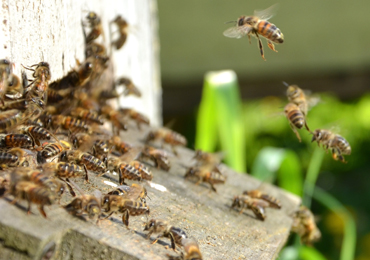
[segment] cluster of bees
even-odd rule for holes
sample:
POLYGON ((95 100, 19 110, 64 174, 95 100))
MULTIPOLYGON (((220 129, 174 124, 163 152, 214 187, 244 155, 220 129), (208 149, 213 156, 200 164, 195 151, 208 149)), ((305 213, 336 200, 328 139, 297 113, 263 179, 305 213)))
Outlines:
MULTIPOLYGON (((21 199, 28 202, 27 212, 31 213, 31 204, 36 204, 43 217, 48 217, 43 207, 58 203, 67 189, 73 197, 68 203, 62 206, 70 214, 98 223, 116 213, 122 214, 122 222, 128 229, 130 216, 149 215, 150 209, 146 201, 147 191, 141 184, 135 183, 127 185, 126 180, 137 182, 145 180, 152 181, 153 175, 150 169, 142 161, 153 163, 155 167, 168 171, 171 167, 167 151, 148 145, 152 142, 157 142, 171 146, 173 152, 177 154, 175 147, 179 145, 183 146, 187 144, 185 137, 167 128, 152 130, 145 138, 145 144, 138 146, 131 145, 120 137, 120 132, 130 128, 141 129, 141 125, 149 125, 149 118, 132 109, 126 108, 115 109, 108 103, 122 95, 142 96, 140 91, 128 77, 113 81, 112 65, 104 43, 98 41, 104 37, 100 18, 95 12, 89 12, 84 22, 85 50, 85 60, 81 63, 77 61, 78 66, 61 79, 51 82, 51 72, 49 64, 43 61, 29 67, 25 66, 21 79, 13 73, 13 63, 6 59, 0 60, 0 195, 11 199, 12 205, 21 199), (91 194, 87 194, 71 179, 83 177, 88 184, 92 172, 97 179, 109 173, 118 173, 118 185, 112 190, 104 194, 99 190, 94 190, 91 194), (125 86, 123 92, 119 94, 116 88, 121 85, 125 86), (32 71, 32 79, 28 79, 27 71, 32 71)), ((202 259, 197 240, 186 235, 184 231, 160 220, 150 220, 144 229, 149 231, 148 238, 153 233, 159 233, 163 236, 171 238, 172 248, 177 244, 185 250, 180 256, 168 256, 172 259, 202 259)), ((112 23, 118 30, 118 36, 110 42, 113 49, 118 50, 126 43, 128 23, 119 15, 112 23)))
POLYGON ((326 151, 331 150, 333 159, 338 160, 345 163, 346 162, 343 155, 351 155, 351 149, 350 145, 347 140, 340 135, 332 132, 332 131, 324 129, 317 129, 312 132, 308 127, 306 119, 308 111, 310 106, 314 105, 319 100, 316 98, 311 98, 300 88, 296 85, 289 85, 284 82, 287 87, 287 92, 286 92, 289 103, 285 106, 284 111, 286 116, 293 131, 296 135, 299 141, 301 142, 301 138, 297 130, 305 127, 308 132, 313 135, 312 142, 316 141, 320 147, 321 144, 326 151))

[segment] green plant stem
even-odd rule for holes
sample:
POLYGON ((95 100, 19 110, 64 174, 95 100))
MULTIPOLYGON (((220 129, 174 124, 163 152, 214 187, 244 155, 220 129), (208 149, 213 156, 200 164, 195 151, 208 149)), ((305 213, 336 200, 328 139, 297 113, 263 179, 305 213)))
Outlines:
POLYGON ((321 203, 328 208, 337 214, 341 217, 344 223, 344 232, 341 250, 340 255, 340 260, 350 260, 354 259, 355 254, 356 242, 356 224, 351 214, 338 200, 328 193, 320 188, 316 187, 313 194, 314 199, 321 203))
POLYGON ((309 208, 310 208, 313 194, 315 187, 316 182, 319 174, 323 159, 325 152, 322 148, 318 147, 316 147, 311 158, 308 168, 306 178, 304 183, 303 204, 309 208))

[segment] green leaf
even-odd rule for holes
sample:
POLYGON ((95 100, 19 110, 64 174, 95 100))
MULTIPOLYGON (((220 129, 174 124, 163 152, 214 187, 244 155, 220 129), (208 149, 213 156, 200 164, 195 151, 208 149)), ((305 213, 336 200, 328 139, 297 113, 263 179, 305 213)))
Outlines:
POLYGON ((280 187, 290 192, 299 196, 302 196, 303 184, 301 165, 300 160, 296 153, 290 150, 286 150, 284 158, 278 171, 278 183, 280 187))
POLYGON ((344 233, 340 255, 340 260, 351 260, 355 258, 356 241, 357 237, 356 232, 356 224, 352 216, 349 211, 345 208, 343 204, 341 203, 335 198, 330 194, 318 187, 316 187, 313 194, 314 199, 316 200, 337 214, 341 217, 344 223, 344 233))
POLYGON ((304 260, 326 260, 326 259, 319 251, 312 247, 302 246, 301 246, 299 250, 299 259, 304 260))
POLYGON ((221 150, 225 152, 225 162, 232 168, 241 172, 246 172, 246 155, 244 129, 242 118, 242 103, 240 98, 236 75, 234 71, 221 71, 219 72, 210 72, 205 75, 205 79, 202 99, 197 119, 196 148, 211 152, 214 151, 218 141, 220 142, 221 150))

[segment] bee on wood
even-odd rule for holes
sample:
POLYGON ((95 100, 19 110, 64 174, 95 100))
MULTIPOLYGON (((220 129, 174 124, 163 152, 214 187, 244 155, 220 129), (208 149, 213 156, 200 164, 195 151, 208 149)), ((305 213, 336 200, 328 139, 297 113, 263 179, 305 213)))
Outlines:
POLYGON ((50 132, 46 129, 42 127, 38 126, 23 126, 19 128, 19 131, 30 136, 39 147, 40 145, 40 140, 51 140, 51 136, 52 137, 58 142, 59 141, 55 135, 50 132))
POLYGON ((265 212, 265 208, 270 206, 268 205, 270 205, 267 201, 259 199, 253 198, 247 195, 242 195, 238 196, 234 196, 233 202, 231 206, 231 208, 239 208, 241 209, 239 213, 240 214, 247 208, 251 209, 257 218, 263 221, 264 221, 266 217, 265 212))
POLYGON ((25 150, 18 147, 8 150, 6 153, 2 153, 4 160, 8 160, 8 162, 3 164, 5 165, 13 167, 17 166, 28 167, 30 164, 30 160, 31 156, 33 159, 33 154, 31 151, 30 153, 25 150), (7 155, 9 154, 13 155, 11 156, 7 155))
POLYGON ((185 179, 197 179, 196 185, 200 184, 201 182, 205 182, 210 184, 212 190, 216 192, 218 192, 217 191, 214 185, 217 184, 221 184, 225 183, 226 179, 226 177, 220 173, 216 171, 215 171, 210 167, 207 165, 203 166, 197 167, 190 167, 187 171, 185 175, 185 179))
POLYGON ((101 207, 102 194, 99 190, 95 190, 93 195, 89 195, 84 193, 73 181, 69 181, 74 187, 75 188, 79 191, 80 195, 72 200, 69 204, 65 205, 64 208, 67 212, 73 215, 78 217, 82 217, 84 215, 82 214, 87 214, 89 219, 97 219, 96 223, 99 223, 102 208, 101 207))
POLYGON ((120 196, 114 195, 104 195, 102 201, 102 208, 105 212, 107 215, 104 219, 108 218, 109 217, 114 213, 116 212, 123 213, 122 217, 122 221, 124 225, 128 228, 129 222, 129 216, 136 216, 144 214, 150 214, 150 210, 146 203, 124 198, 120 196))
POLYGON ((122 47, 125 43, 127 38, 128 32, 128 24, 126 20, 124 19, 119 15, 111 22, 115 24, 116 24, 119 30, 119 37, 111 43, 117 50, 121 49, 122 47))
POLYGON ((56 163, 54 162, 50 162, 49 163, 45 163, 42 167, 44 172, 49 172, 60 178, 71 178, 76 177, 85 176, 86 181, 88 181, 88 173, 87 169, 85 165, 81 166, 80 166, 76 164, 65 162, 60 162, 56 163))
POLYGON ((153 245, 157 242, 160 237, 165 237, 170 238, 171 242, 171 247, 174 251, 176 248, 176 244, 180 246, 183 246, 182 241, 188 237, 186 233, 182 229, 175 227, 171 225, 166 221, 158 219, 151 219, 145 226, 144 231, 148 231, 150 232, 146 236, 148 240, 152 234, 159 234, 156 238, 152 243, 153 245))
POLYGON ((193 159, 197 160, 201 165, 216 165, 220 164, 222 159, 224 155, 221 151, 221 153, 209 153, 198 149, 197 151, 196 149, 193 159))
POLYGON ((301 138, 297 130, 297 129, 301 129, 304 125, 307 130, 307 131, 311 132, 307 124, 304 114, 303 114, 298 106, 292 103, 288 103, 285 107, 284 110, 286 116, 289 121, 290 126, 293 131, 296 135, 299 141, 300 142, 301 142, 301 138))
POLYGON ((334 160, 339 160, 344 163, 346 162, 343 156, 344 155, 350 155, 351 153, 351 147, 347 140, 341 136, 332 132, 328 130, 320 129, 316 129, 313 133, 312 142, 317 141, 318 145, 322 145, 327 152, 328 148, 332 150, 332 156, 334 160))
POLYGON ((161 169, 167 171, 169 171, 171 164, 170 166, 170 161, 168 160, 168 156, 166 152, 162 150, 160 150, 150 146, 146 146, 142 151, 141 156, 144 157, 148 158, 154 161, 155 165, 156 168, 161 169))
POLYGON ((171 256, 167 254, 169 260, 202 260, 203 258, 199 248, 199 246, 195 238, 194 237, 190 237, 190 238, 183 239, 182 244, 183 248, 184 246, 185 255, 182 251, 180 256, 171 256))
POLYGON ((149 118, 148 118, 144 115, 132 109, 126 108, 120 108, 119 110, 122 114, 127 116, 131 119, 135 121, 136 121, 138 129, 141 129, 141 124, 149 125, 150 123, 149 118))
POLYGON ((251 44, 250 37, 251 35, 256 37, 258 41, 261 57, 265 60, 262 42, 259 36, 266 38, 269 48, 274 51, 277 52, 275 49, 274 43, 280 44, 284 42, 284 37, 280 30, 273 24, 267 21, 272 18, 277 9, 278 5, 274 5, 262 11, 254 11, 254 16, 243 16, 239 17, 237 21, 232 21, 237 25, 224 31, 223 35, 227 37, 234 38, 240 38, 247 35, 251 44))
POLYGON ((1 59, 3 60, 0 60, 0 100, 3 106, 4 104, 4 97, 8 89, 9 85, 10 78, 12 73, 12 66, 13 66, 11 62, 5 59, 1 59))
POLYGON ((50 120, 48 126, 51 126, 52 129, 57 129, 60 127, 65 130, 69 130, 73 133, 84 132, 91 132, 91 128, 86 122, 82 121, 79 119, 69 116, 58 115, 54 115, 50 117, 50 120))
POLYGON ((300 237, 301 238, 301 242, 308 245, 312 245, 313 243, 318 241, 321 237, 321 233, 319 229, 317 227, 315 222, 315 218, 311 211, 306 207, 305 206, 301 206, 299 210, 294 213, 293 217, 292 232, 293 232, 297 233, 300 237))
POLYGON ((132 95, 139 97, 143 96, 142 95, 141 92, 133 83, 130 79, 125 77, 122 77, 118 79, 116 83, 117 86, 124 85, 125 87, 125 89, 123 93, 125 96, 132 95))
POLYGON ((277 199, 267 194, 262 192, 259 190, 251 190, 249 191, 245 191, 244 190, 243 195, 247 195, 252 198, 264 200, 269 203, 269 207, 280 209, 282 206, 281 207, 281 202, 277 199))
POLYGON ((78 134, 71 134, 70 136, 71 144, 72 142, 74 148, 77 149, 77 147, 80 151, 87 152, 91 150, 92 150, 92 154, 96 157, 104 161, 106 161, 108 157, 108 154, 111 149, 111 144, 109 140, 105 140, 105 139, 98 135, 94 136, 84 133, 80 133, 78 134))
POLYGON ((37 158, 39 163, 42 163, 46 161, 46 160, 54 157, 57 156, 67 149, 69 149, 68 144, 65 143, 67 142, 61 142, 63 141, 56 143, 51 143, 44 145, 42 151, 38 152, 37 158))
POLYGON ((125 179, 140 181, 142 180, 142 174, 133 166, 127 162, 120 160, 122 159, 116 158, 110 158, 108 161, 108 168, 110 171, 114 171, 118 173, 119 177, 119 181, 120 185, 125 184, 125 179))
POLYGON ((118 186, 112 191, 106 194, 109 195, 115 195, 120 196, 127 199, 138 200, 145 203, 146 202, 145 198, 147 197, 147 190, 141 185, 133 183, 131 186, 123 185, 118 186))
POLYGON ((129 143, 122 141, 120 137, 118 136, 113 136, 111 140, 112 145, 114 149, 115 150, 122 154, 127 153, 132 147, 129 143))
POLYGON ((169 129, 165 128, 160 128, 160 129, 152 131, 150 131, 146 138, 146 143, 151 142, 149 141, 159 140, 170 145, 174 154, 177 155, 177 151, 175 150, 175 146, 185 146, 187 145, 187 141, 185 137, 178 133, 169 129))
POLYGON ((127 126, 125 121, 124 119, 125 117, 118 111, 114 109, 110 106, 109 105, 105 105, 101 107, 101 114, 102 114, 108 118, 112 123, 112 124, 115 128, 115 130, 114 132, 118 135, 120 130, 127 130, 127 126))
POLYGON ((105 163, 99 159, 88 153, 82 152, 78 150, 68 150, 70 151, 65 151, 61 153, 60 158, 61 161, 75 163, 81 166, 85 165, 87 169, 92 171, 98 173, 99 175, 100 176, 107 172, 107 167, 105 163))

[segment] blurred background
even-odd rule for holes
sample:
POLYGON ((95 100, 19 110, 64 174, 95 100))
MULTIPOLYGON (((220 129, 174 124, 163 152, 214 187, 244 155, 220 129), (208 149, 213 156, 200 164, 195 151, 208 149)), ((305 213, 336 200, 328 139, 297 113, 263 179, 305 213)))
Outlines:
MULTIPOLYGON (((369 14, 370 6, 369 0, 346 1, 342 0, 330 1, 315 0, 307 1, 279 0, 279 11, 270 21, 284 33, 285 43, 276 46, 278 53, 271 51, 263 38, 266 62, 261 58, 256 39, 252 38, 252 44, 248 43, 248 38, 235 39, 224 37, 222 32, 233 25, 224 23, 236 19, 242 15, 252 15, 254 10, 264 9, 276 3, 272 1, 247 1, 193 0, 183 1, 161 0, 158 3, 162 83, 163 89, 163 109, 164 123, 176 119, 174 128, 189 139, 189 147, 194 148, 196 132, 196 116, 202 96, 204 74, 209 71, 229 69, 234 70, 237 74, 239 86, 239 94, 242 100, 242 121, 245 131, 246 168, 248 173, 252 171, 253 166, 261 150, 267 147, 283 148, 296 153, 300 165, 302 177, 304 179, 316 145, 311 143, 311 136, 305 131, 300 131, 303 143, 299 143, 282 112, 287 101, 285 95, 286 88, 282 83, 296 84, 300 87, 320 96, 320 102, 310 110, 307 120, 311 130, 319 128, 334 129, 348 140, 352 148, 352 155, 346 156, 347 164, 332 160, 330 153, 325 155, 320 168, 316 185, 326 191, 343 204, 356 222, 357 235, 356 248, 356 260, 370 259, 370 179, 368 175, 370 171, 370 22, 369 14)), ((318 224, 323 234, 322 240, 314 245, 326 259, 339 259, 345 230, 345 220, 313 200, 312 211, 319 216, 318 224)))

